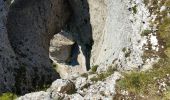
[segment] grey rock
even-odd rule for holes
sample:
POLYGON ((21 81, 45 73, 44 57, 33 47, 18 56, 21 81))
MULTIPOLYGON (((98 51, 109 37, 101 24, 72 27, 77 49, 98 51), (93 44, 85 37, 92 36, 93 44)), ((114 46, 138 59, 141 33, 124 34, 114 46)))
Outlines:
POLYGON ((82 51, 82 52, 85 57, 86 66, 83 66, 87 68, 83 68, 89 70, 90 68, 90 61, 91 51, 93 43, 92 31, 92 27, 90 23, 90 19, 89 8, 88 1, 86 0, 68 0, 72 9, 72 15, 68 23, 67 22, 67 26, 63 29, 72 35, 74 40, 76 40, 74 41, 78 43, 79 46, 80 44, 82 51))
POLYGON ((69 33, 64 32, 60 32, 59 34, 54 35, 54 36, 51 41, 50 44, 50 49, 49 47, 50 54, 50 58, 54 61, 52 62, 59 63, 65 63, 69 61, 72 49, 72 47, 74 43, 74 42, 71 37, 70 35, 69 37, 69 33))
POLYGON ((85 87, 86 89, 86 91, 84 91, 85 89, 81 90, 83 85, 88 84, 89 80, 85 80, 84 78, 79 77, 74 81, 78 81, 76 82, 71 82, 74 80, 60 79, 59 79, 53 82, 50 88, 47 89, 45 93, 45 90, 43 93, 43 91, 27 94, 18 98, 17 100, 34 100, 35 97, 35 100, 60 100, 58 99, 67 100, 87 100, 100 99, 104 100, 103 99, 113 100, 112 99, 115 93, 115 88, 116 80, 120 79, 122 77, 119 72, 115 72, 115 73, 107 78, 106 79, 105 81, 99 81, 95 83, 91 84, 90 83, 88 87, 85 87), (77 87, 76 86, 76 91, 75 88, 75 83, 77 87), (47 97, 46 98, 46 99, 43 98, 47 97))
POLYGON ((50 98, 50 93, 42 91, 38 92, 30 93, 20 97, 21 98, 17 98, 17 100, 52 100, 54 99, 50 98))
POLYGON ((87 84, 86 81, 87 83, 87 79, 84 77, 78 77, 75 81, 75 85, 77 89, 79 89, 87 84))
POLYGON ((69 18, 70 12, 67 0, 28 0, 16 0, 11 2, 10 0, 4 1, 6 0, 0 0, 0 10, 1 8, 0 15, 0 55, 0 93, 10 91, 14 92, 18 94, 23 94, 35 90, 36 87, 41 87, 46 84, 49 84, 60 76, 58 74, 52 67, 51 62, 49 58, 49 52, 50 40, 54 34, 56 34, 61 31, 61 30, 69 18))
POLYGON ((54 81, 51 86, 47 91, 53 92, 56 93, 64 93, 62 94, 66 93, 71 94, 75 92, 75 87, 74 83, 69 80, 61 79, 57 79, 59 80, 54 81))
POLYGON ((142 0, 133 0, 133 2, 130 2, 130 0, 116 0, 118 1, 110 0, 88 0, 89 5, 90 19, 90 24, 91 22, 93 36, 94 44, 92 48, 91 57, 91 62, 90 60, 91 65, 100 65, 99 69, 102 70, 107 67, 114 63, 122 70, 130 70, 139 66, 143 65, 144 63, 141 56, 143 55, 143 49, 142 49, 144 38, 142 38, 140 34, 148 25, 149 14, 147 9, 142 2, 142 0), (127 9, 133 6, 133 5, 137 5, 138 12, 135 14, 127 9), (130 52, 128 54, 122 51, 125 47, 130 52), (145 20, 145 24, 141 23, 145 20), (138 42, 141 41, 143 42, 138 42))
POLYGON ((68 97, 70 97, 70 100, 84 100, 84 98, 79 94, 74 94, 68 97))
POLYGON ((12 91, 14 89, 15 83, 15 79, 16 71, 18 68, 18 61, 16 60, 16 56, 12 48, 11 47, 10 42, 8 38, 7 29, 6 27, 7 19, 6 17, 8 13, 9 6, 6 1, 5 3, 4 0, 0 0, 0 93, 8 91, 12 91))
POLYGON ((116 72, 110 76, 108 78, 107 77, 105 81, 98 81, 97 83, 90 85, 91 86, 87 89, 86 94, 84 97, 86 99, 91 99, 89 100, 98 99, 105 99, 112 100, 113 95, 114 97, 115 92, 115 88, 116 80, 120 79, 121 77, 120 73, 116 72))

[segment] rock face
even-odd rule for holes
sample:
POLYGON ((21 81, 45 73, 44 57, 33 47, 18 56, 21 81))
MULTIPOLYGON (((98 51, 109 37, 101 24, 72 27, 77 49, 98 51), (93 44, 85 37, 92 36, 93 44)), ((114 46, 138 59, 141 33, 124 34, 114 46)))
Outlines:
POLYGON ((32 91, 38 86, 42 87, 45 84, 49 84, 56 79, 60 77, 59 76, 52 67, 49 57, 49 52, 50 40, 54 34, 60 32, 62 28, 65 24, 69 17, 70 12, 67 0, 36 0, 38 1, 32 0, 16 0, 11 4, 8 13, 8 7, 4 0, 0 0, 0 8, 2 9, 0 12, 0 69, 0 92, 11 91, 16 92, 14 93, 20 94, 32 91))
POLYGON ((6 18, 8 11, 9 6, 8 6, 6 2, 3 1, 5 0, 0 0, 0 10, 1 8, 0 15, 0 92, 11 91, 13 88, 14 90, 15 83, 14 85, 15 81, 15 74, 16 74, 15 72, 18 68, 18 61, 16 60, 16 56, 12 48, 11 47, 8 37, 6 25, 6 18))
POLYGON ((68 21, 66 28, 65 26, 65 31, 66 31, 71 34, 75 42, 76 40, 77 44, 81 46, 81 48, 82 52, 85 57, 86 65, 88 71, 90 68, 90 63, 91 51, 93 43, 92 30, 91 23, 90 25, 90 20, 89 5, 87 0, 68 0, 70 5, 72 9, 72 15, 69 22, 68 21))
MULTIPOLYGON (((146 30, 150 30, 149 23, 150 18, 149 17, 150 14, 148 10, 142 0, 135 0, 131 1, 129 0, 125 1, 119 0, 120 1, 108 0, 69 0, 70 4, 72 8, 73 13, 71 18, 64 30, 71 34, 75 42, 77 42, 82 48, 83 53, 85 57, 86 65, 87 69, 94 65, 99 65, 104 67, 98 68, 102 70, 105 67, 110 66, 108 65, 114 64, 120 69, 131 70, 131 69, 140 67, 145 65, 145 60, 144 62, 142 58, 144 51, 144 47, 143 49, 144 44, 147 44, 147 38, 141 36, 142 32, 146 30)), ((150 44, 155 45, 154 42, 150 44)))
POLYGON ((32 88, 32 87, 36 87, 39 84, 46 84, 51 82, 55 79, 59 77, 58 76, 54 70, 55 69, 52 69, 49 57, 49 48, 50 40, 54 34, 58 33, 61 29, 65 23, 68 18, 69 14, 68 7, 66 2, 62 0, 51 0, 53 1, 45 0, 41 1, 29 0, 17 0, 11 5, 10 10, 8 15, 7 26, 8 32, 12 47, 18 58, 19 63, 20 67, 19 69, 20 73, 18 73, 16 77, 19 78, 16 83, 17 87, 18 88, 19 88, 24 92, 32 88))
MULTIPOLYGON (((95 19, 96 20, 91 20, 91 22, 93 30, 93 35, 94 43, 92 51, 91 63, 95 64, 93 65, 98 65, 107 66, 111 64, 116 59, 120 61, 123 65, 121 66, 125 66, 125 62, 124 60, 126 59, 122 51, 123 48, 127 48, 131 50, 132 53, 133 48, 129 48, 132 44, 130 40, 131 40, 133 34, 132 23, 129 18, 131 13, 132 12, 128 11, 128 0, 127 1, 117 0, 119 1, 109 0, 89 0, 90 9, 91 19, 95 19)), ((141 63, 140 60, 141 59, 139 59, 139 63, 141 63)), ((137 63, 136 61, 134 64, 137 63)), ((137 59, 139 58, 138 56, 137 59)))
MULTIPOLYGON (((157 49, 158 43, 156 35, 152 34, 147 37, 142 37, 141 34, 143 31, 150 30, 149 25, 149 12, 142 1, 144 0, 78 0, 18 0, 12 1, 9 10, 7 4, 2 0, 0 0, 0 22, 0 76, 0 92, 9 91, 13 91, 19 94, 25 93, 33 90, 37 87, 41 87, 45 84, 50 83, 59 77, 59 76, 52 67, 49 57, 56 63, 60 64, 58 68, 62 70, 63 77, 67 77, 77 73, 81 73, 87 70, 89 70, 92 65, 99 65, 97 72, 102 71, 112 64, 120 69, 129 70, 135 68, 141 68, 145 63, 142 57, 145 49, 144 45, 152 45, 151 49, 158 51, 157 49), (70 69, 69 65, 77 66, 70 69), (51 48, 50 45, 50 40, 54 36, 53 40, 51 42, 51 48), (62 33, 63 31, 69 34, 62 33), (49 46, 50 47, 50 55, 49 52, 49 46)), ((88 96, 85 98, 96 96, 89 94, 93 91, 98 94, 104 90, 99 89, 100 86, 105 87, 101 89, 107 89, 111 94, 104 93, 104 95, 112 96, 114 93, 114 87, 109 87, 113 90, 110 90, 106 87, 111 83, 115 83, 115 79, 114 76, 107 80, 107 82, 98 83, 91 87, 90 90, 84 93, 88 96)), ((53 98, 61 97, 71 98, 69 95, 58 93, 53 98)), ((49 92, 43 92, 36 96, 38 96, 43 99, 45 94, 49 96, 49 92)), ((71 95, 72 98, 77 97, 82 97, 78 94, 71 95)), ((82 85, 76 83, 76 87, 82 85)))
POLYGON ((94 65, 108 66, 113 63, 115 63, 120 67, 124 69, 130 69, 133 67, 142 66, 143 62, 141 57, 143 52, 142 47, 143 43, 142 42, 143 40, 140 34, 146 25, 147 27, 147 21, 144 25, 143 20, 148 21, 145 17, 149 16, 148 15, 146 11, 148 10, 139 9, 142 11, 138 11, 134 13, 132 9, 134 5, 137 5, 135 9, 137 9, 143 6, 141 0, 137 0, 141 2, 136 2, 135 0, 131 2, 127 0, 126 1, 118 0, 117 1, 111 0, 88 0, 90 8, 91 24, 92 26, 94 43, 92 51, 91 64, 94 65), (136 17, 137 14, 137 19, 136 17))

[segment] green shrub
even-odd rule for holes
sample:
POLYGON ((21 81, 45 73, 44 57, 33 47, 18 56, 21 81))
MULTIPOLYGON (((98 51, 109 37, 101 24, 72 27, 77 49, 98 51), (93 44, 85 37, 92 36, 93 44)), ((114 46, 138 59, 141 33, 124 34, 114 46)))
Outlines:
POLYGON ((122 52, 126 52, 126 48, 124 47, 122 50, 122 52))
POLYGON ((4 93, 0 95, 0 100, 13 100, 17 98, 17 95, 16 95, 12 93, 4 93))
POLYGON ((58 67, 58 65, 54 63, 52 64, 53 68, 57 69, 58 67))
POLYGON ((137 12, 137 6, 136 5, 132 7, 132 10, 135 15, 137 12))
POLYGON ((151 30, 144 30, 141 35, 142 36, 146 36, 152 32, 151 30))
POLYGON ((96 72, 98 67, 100 66, 96 65, 94 66, 92 66, 91 70, 92 72, 96 72))
POLYGON ((83 77, 87 78, 88 76, 88 74, 87 73, 83 73, 82 75, 81 73, 81 77, 83 77))
POLYGON ((107 70, 107 71, 96 74, 98 75, 94 77, 89 80, 96 82, 99 81, 103 81, 108 77, 114 73, 114 71, 118 70, 114 67, 110 66, 109 66, 107 70))

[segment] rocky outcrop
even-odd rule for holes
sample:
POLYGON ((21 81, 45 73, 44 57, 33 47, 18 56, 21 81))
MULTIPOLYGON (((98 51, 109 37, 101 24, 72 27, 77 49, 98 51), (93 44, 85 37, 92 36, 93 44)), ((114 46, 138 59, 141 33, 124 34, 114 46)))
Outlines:
MULTIPOLYGON (((72 79, 68 80, 63 79, 59 79, 53 82, 50 88, 45 91, 36 92, 28 94, 25 95, 18 98, 17 100, 53 100, 57 100, 61 99, 66 100, 85 100, 104 99, 112 99, 115 93, 115 84, 116 80, 118 80, 121 76, 118 72, 114 72, 113 75, 112 75, 108 77, 103 81, 92 82, 91 77, 86 77, 82 76, 72 77, 72 79)), ((94 76, 94 74, 91 75, 94 76)), ((86 74, 88 74, 87 72, 86 74)), ((90 74, 89 76, 91 76, 90 74)))
POLYGON ((60 77, 59 76, 56 71, 52 67, 51 62, 49 58, 49 52, 50 40, 54 34, 56 34, 61 31, 62 28, 65 24, 69 17, 70 13, 68 3, 66 0, 27 0, 18 0, 12 1, 12 5, 9 1, 10 8, 8 10, 7 1, 0 0, 0 5, 1 9, 0 14, 0 67, 0 92, 12 91, 18 94, 20 94, 36 90, 36 88, 42 87, 46 84, 49 84, 56 79, 60 77))
POLYGON ((54 81, 51 86, 46 92, 44 91, 37 92, 33 93, 27 94, 24 96, 22 96, 16 100, 57 100, 66 98, 70 98, 69 97, 66 93, 74 93, 75 91, 75 87, 74 83, 68 80, 65 80, 59 79, 55 81, 54 81))

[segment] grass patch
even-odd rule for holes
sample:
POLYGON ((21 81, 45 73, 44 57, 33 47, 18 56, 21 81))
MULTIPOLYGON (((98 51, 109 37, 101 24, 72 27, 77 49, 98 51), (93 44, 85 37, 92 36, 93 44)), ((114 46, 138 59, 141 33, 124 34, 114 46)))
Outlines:
POLYGON ((140 72, 142 73, 135 72, 133 72, 129 74, 126 74, 124 79, 120 80, 118 83, 121 89, 128 90, 129 92, 133 92, 138 93, 143 92, 147 84, 150 82, 151 78, 152 77, 148 77, 147 74, 140 72))
POLYGON ((135 15, 137 12, 137 5, 136 5, 132 7, 132 10, 135 15))
POLYGON ((102 72, 97 74, 97 76, 90 79, 90 80, 95 82, 99 81, 103 81, 108 77, 114 73, 114 72, 118 70, 114 67, 110 66, 109 66, 107 70, 108 71, 102 72))
POLYGON ((164 94, 163 100, 170 100, 170 90, 166 92, 164 94))
POLYGON ((126 52, 126 48, 125 46, 122 50, 122 52, 126 52))
POLYGON ((91 70, 92 72, 96 72, 98 67, 100 66, 96 65, 94 66, 92 66, 91 70))
MULTIPOLYGON (((165 61, 165 59, 161 59, 158 63, 153 66, 154 68, 145 72, 138 72, 124 73, 124 78, 119 81, 118 80, 117 87, 118 89, 125 90, 129 91, 130 93, 134 93, 138 95, 140 94, 149 95, 153 95, 155 96, 158 90, 157 82, 156 79, 162 79, 168 74, 170 74, 170 60, 166 59, 165 61)), ((167 95, 169 95, 168 93, 167 95)))
POLYGON ((158 34, 159 33, 161 38, 163 38, 166 43, 166 47, 170 47, 170 18, 166 18, 168 17, 164 18, 164 19, 163 23, 160 24, 158 28, 159 28, 158 34))
POLYGON ((165 3, 166 6, 169 7, 170 7, 170 0, 167 0, 165 3))
POLYGON ((142 36, 148 36, 148 34, 149 34, 153 31, 149 30, 144 30, 141 35, 142 36))
POLYGON ((81 77, 89 78, 88 77, 88 73, 83 73, 82 75, 81 73, 81 77))
POLYGON ((16 95, 12 93, 4 93, 0 95, 0 100, 13 100, 17 98, 17 95, 16 95))
POLYGON ((131 50, 124 47, 122 50, 123 53, 124 51, 125 55, 126 58, 130 56, 131 52, 131 50))

